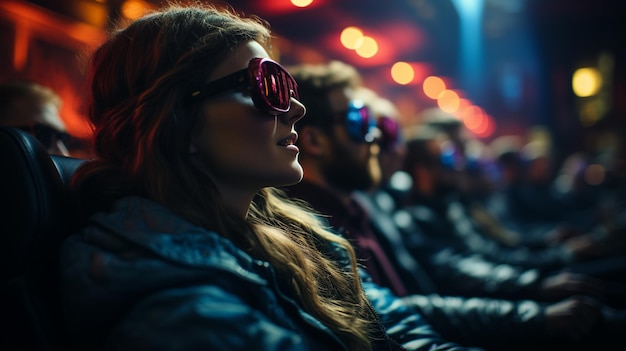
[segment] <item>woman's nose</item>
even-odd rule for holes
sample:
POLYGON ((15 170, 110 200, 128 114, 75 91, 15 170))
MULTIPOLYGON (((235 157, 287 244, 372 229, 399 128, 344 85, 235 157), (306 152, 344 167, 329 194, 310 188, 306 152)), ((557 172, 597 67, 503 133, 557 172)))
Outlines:
POLYGON ((301 102, 296 99, 292 97, 290 101, 290 107, 289 111, 281 115, 282 118, 285 123, 294 124, 304 116, 306 112, 306 108, 301 102))

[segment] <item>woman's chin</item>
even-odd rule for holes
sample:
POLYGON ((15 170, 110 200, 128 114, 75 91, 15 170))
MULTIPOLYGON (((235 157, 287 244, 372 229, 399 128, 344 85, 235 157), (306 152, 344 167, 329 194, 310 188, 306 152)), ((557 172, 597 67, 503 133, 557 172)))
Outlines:
POLYGON ((288 186, 296 184, 300 182, 303 178, 303 170, 299 163, 296 163, 288 176, 284 178, 284 183, 279 186, 288 186))

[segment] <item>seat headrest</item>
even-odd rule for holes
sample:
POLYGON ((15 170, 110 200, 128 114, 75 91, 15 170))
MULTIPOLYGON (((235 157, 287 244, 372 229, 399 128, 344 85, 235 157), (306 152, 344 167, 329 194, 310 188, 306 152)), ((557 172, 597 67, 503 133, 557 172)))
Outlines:
POLYGON ((75 170, 84 160, 60 156, 51 157, 35 137, 24 131, 14 128, 0 127, 0 164, 3 168, 0 172, 0 199, 3 203, 0 221, 0 235, 3 241, 0 247, 0 277, 4 280, 21 273, 19 269, 26 269, 34 261, 38 261, 36 257, 52 245, 56 245, 68 234, 73 206, 72 197, 68 187, 71 178, 75 170))

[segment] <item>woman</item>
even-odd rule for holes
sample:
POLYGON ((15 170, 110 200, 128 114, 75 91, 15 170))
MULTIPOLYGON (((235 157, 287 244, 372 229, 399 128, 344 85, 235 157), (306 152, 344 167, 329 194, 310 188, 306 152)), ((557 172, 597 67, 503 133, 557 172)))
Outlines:
POLYGON ((116 33, 93 54, 91 65, 91 100, 89 116, 93 126, 97 158, 78 171, 73 181, 87 211, 93 214, 79 234, 65 240, 61 261, 68 326, 79 349, 211 350, 401 350, 400 343, 410 349, 429 350, 435 345, 446 351, 458 347, 439 339, 419 317, 401 305, 388 292, 360 279, 353 252, 348 242, 331 232, 305 207, 290 201, 272 187, 293 184, 302 178, 294 125, 305 113, 305 108, 297 99, 297 84, 281 66, 269 59, 270 32, 263 21, 208 7, 170 7, 143 17, 116 33), (394 328, 388 335, 384 328, 394 328))

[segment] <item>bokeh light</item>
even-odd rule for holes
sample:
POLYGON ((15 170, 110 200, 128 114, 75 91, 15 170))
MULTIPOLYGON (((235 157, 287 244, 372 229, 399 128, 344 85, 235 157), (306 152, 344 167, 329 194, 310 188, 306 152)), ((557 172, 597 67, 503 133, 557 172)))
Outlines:
POLYGON ((494 133, 495 129, 495 123, 492 118, 488 115, 484 113, 483 118, 481 125, 477 128, 473 130, 473 133, 477 136, 483 138, 489 137, 490 136, 494 133))
POLYGON ((572 80, 572 87, 575 94, 580 97, 587 97, 592 96, 597 94, 600 89, 602 85, 602 78, 600 72, 595 68, 587 67, 589 68, 581 68, 577 69, 573 75, 572 80))
POLYGON ((415 72, 413 68, 409 63, 405 62, 397 62, 392 66, 391 70, 391 74, 392 78, 395 82, 399 84, 404 85, 408 84, 414 80, 415 76, 415 72))
POLYGON ((363 41, 363 33, 361 29, 353 26, 349 26, 344 29, 341 33, 340 40, 343 46, 351 50, 353 50, 362 45, 363 41))
POLYGON ((458 119, 462 119, 462 114, 465 108, 466 108, 472 105, 472 102, 469 100, 465 98, 459 98, 459 105, 457 109, 454 113, 454 114, 458 119))
POLYGON ((378 45, 375 39, 371 37, 367 36, 363 36, 361 45, 356 48, 355 50, 358 55, 364 58, 369 58, 375 56, 378 51, 378 45))
POLYGON ((472 131, 479 129, 484 122, 485 124, 485 116, 482 109, 478 106, 472 105, 473 106, 466 107, 462 113, 463 122, 468 129, 472 131))
POLYGON ((291 0, 291 2, 294 6, 299 7, 306 7, 312 4, 313 2, 313 0, 291 0))
POLYGON ((439 95, 442 91, 446 89, 446 85, 444 81, 440 77, 434 76, 426 77, 423 83, 423 90, 426 96, 432 99, 437 99, 439 95))
POLYGON ((459 108, 460 104, 460 99, 458 95, 455 91, 449 89, 445 89, 439 94, 437 98, 437 103, 440 109, 445 112, 452 114, 456 112, 459 108))
POLYGON ((146 14, 148 10, 152 9, 154 6, 145 1, 141 0, 128 0, 123 3, 121 7, 121 11, 124 17, 133 20, 138 18, 146 14))

